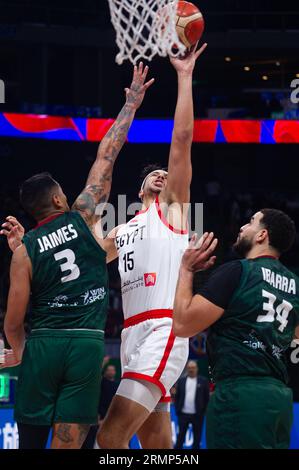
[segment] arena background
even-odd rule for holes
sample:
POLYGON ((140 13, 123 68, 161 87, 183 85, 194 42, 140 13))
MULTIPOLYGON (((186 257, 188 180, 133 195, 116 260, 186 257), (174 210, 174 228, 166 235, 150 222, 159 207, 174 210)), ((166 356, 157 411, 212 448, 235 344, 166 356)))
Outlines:
MULTIPOLYGON (((219 263, 232 258, 231 247, 240 227, 257 210, 263 207, 281 208, 292 216, 299 228, 298 158, 299 128, 299 104, 291 102, 291 82, 299 76, 299 8, 294 2, 219 0, 195 0, 206 18, 206 30, 204 38, 210 46, 198 63, 194 75, 194 100, 197 123, 193 153, 192 203, 203 202, 204 230, 214 230, 220 241, 217 255, 219 263)), ((124 102, 124 88, 130 84, 132 67, 128 62, 119 67, 115 62, 116 48, 106 0, 72 1, 72 7, 65 1, 10 0, 0 2, 0 79, 5 83, 5 103, 0 105, 0 223, 10 214, 16 215, 28 230, 32 225, 18 204, 18 186, 24 179, 40 171, 49 171, 61 183, 71 202, 83 187, 87 174, 96 154, 98 138, 116 116, 124 102), (55 116, 62 119, 53 122, 44 116, 55 116)), ((128 204, 136 200, 140 183, 139 174, 143 167, 150 162, 167 163, 170 137, 157 131, 165 126, 170 130, 176 97, 176 76, 167 59, 157 58, 150 65, 150 73, 156 80, 137 115, 136 127, 120 155, 115 167, 110 201, 117 206, 119 194, 126 194, 128 204)), ((117 266, 115 262, 110 267, 110 310, 106 331, 106 354, 119 366, 119 339, 122 326, 122 314, 117 266)), ((17 369, 0 374, 0 447, 11 448, 16 447, 17 437, 11 413, 17 369)), ((0 236, 0 312, 1 330, 6 308, 10 255, 5 238, 0 236)), ((290 375, 295 401, 299 403, 299 345, 293 344, 288 355, 290 375)), ((190 356, 198 361, 201 373, 207 376, 207 362, 203 338, 191 339, 190 356)), ((299 239, 283 261, 293 271, 299 273, 299 239)), ((299 449, 299 418, 297 405, 291 446, 299 449)), ((197 277, 195 290, 203 280, 197 277)))

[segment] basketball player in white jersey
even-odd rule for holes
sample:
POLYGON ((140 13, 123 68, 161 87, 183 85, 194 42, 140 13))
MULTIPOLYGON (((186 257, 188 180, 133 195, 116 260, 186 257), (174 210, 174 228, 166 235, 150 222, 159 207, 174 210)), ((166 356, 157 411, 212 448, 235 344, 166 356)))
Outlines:
POLYGON ((178 96, 167 172, 161 169, 150 172, 143 181, 139 195, 143 203, 143 208, 130 222, 113 230, 106 240, 109 261, 119 255, 119 268, 121 284, 124 316, 125 320, 121 347, 122 379, 97 438, 100 448, 128 448, 129 441, 136 432, 143 448, 172 448, 170 413, 170 389, 179 378, 186 364, 189 348, 188 340, 174 336, 172 329, 172 316, 175 291, 182 254, 188 246, 187 211, 186 206, 189 202, 192 171, 191 162, 191 151, 194 121, 192 89, 192 80, 193 70, 197 59, 206 47, 205 43, 200 50, 196 51, 196 47, 183 59, 170 59, 177 73, 178 81, 178 96))
POLYGON ((143 203, 143 209, 128 224, 116 228, 102 243, 107 255, 108 262, 119 256, 119 269, 121 278, 123 307, 125 320, 121 346, 122 380, 98 435, 98 441, 101 448, 127 448, 131 438, 136 432, 143 448, 172 448, 171 427, 169 411, 170 395, 169 391, 181 374, 187 361, 189 347, 187 339, 175 338, 172 329, 172 313, 176 286, 182 254, 188 245, 187 220, 187 209, 183 207, 189 203, 192 170, 191 163, 191 149, 194 122, 192 90, 192 82, 193 70, 197 59, 205 49, 206 44, 198 51, 193 50, 183 59, 170 59, 178 75, 178 95, 174 121, 174 127, 168 163, 168 173, 163 170, 154 170, 148 174, 142 184, 139 195, 143 203))

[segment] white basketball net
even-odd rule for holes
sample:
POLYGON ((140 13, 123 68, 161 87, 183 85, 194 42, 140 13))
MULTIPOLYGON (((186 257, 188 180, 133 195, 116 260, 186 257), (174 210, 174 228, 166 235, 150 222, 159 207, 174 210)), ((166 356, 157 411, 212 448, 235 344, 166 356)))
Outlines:
POLYGON ((128 58, 134 65, 141 59, 145 59, 149 61, 157 54, 160 56, 167 56, 170 52, 174 57, 184 53, 186 49, 184 45, 180 42, 176 30, 176 11, 178 0, 108 0, 110 8, 112 23, 116 32, 116 41, 119 51, 116 57, 116 61, 119 65, 128 58), (174 52, 172 48, 174 43, 177 48, 174 52))

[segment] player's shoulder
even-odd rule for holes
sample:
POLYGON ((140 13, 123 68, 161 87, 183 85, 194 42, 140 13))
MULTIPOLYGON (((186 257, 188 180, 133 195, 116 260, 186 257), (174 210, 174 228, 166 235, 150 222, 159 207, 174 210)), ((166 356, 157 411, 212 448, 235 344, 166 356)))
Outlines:
POLYGON ((284 273, 287 277, 292 278, 295 280, 297 286, 299 286, 299 275, 282 264, 283 268, 283 272, 284 270, 283 275, 284 273))
POLYGON ((228 261, 224 263, 217 267, 216 268, 214 271, 215 274, 223 274, 236 271, 242 272, 243 265, 243 261, 245 261, 240 259, 236 259, 234 260, 228 261))
POLYGON ((117 226, 112 229, 109 233, 106 238, 109 239, 115 239, 118 234, 120 230, 126 226, 126 224, 121 224, 117 226))
POLYGON ((227 288, 233 285, 238 286, 241 280, 242 276, 245 271, 243 266, 240 260, 233 260, 222 264, 213 270, 208 278, 208 282, 209 286, 215 287, 219 288, 224 286, 227 288))
POLYGON ((69 219, 74 219, 81 220, 85 221, 85 220, 81 213, 74 209, 71 209, 71 210, 64 213, 65 217, 69 219))
POLYGON ((73 209, 64 213, 64 222, 68 224, 73 223, 77 225, 77 227, 85 229, 85 228, 89 230, 87 231, 90 231, 90 227, 85 219, 81 213, 73 209))

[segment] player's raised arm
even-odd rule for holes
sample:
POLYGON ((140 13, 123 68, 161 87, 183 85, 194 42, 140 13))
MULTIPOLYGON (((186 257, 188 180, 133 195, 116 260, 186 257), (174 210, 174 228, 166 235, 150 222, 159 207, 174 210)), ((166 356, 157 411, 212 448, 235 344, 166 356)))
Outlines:
POLYGON ((4 323, 4 329, 6 337, 13 351, 16 361, 21 361, 25 342, 24 319, 30 295, 31 262, 30 262, 25 245, 18 247, 15 251, 12 258, 10 272, 10 287, 8 299, 7 310, 4 323))
POLYGON ((126 102, 113 125, 101 142, 97 154, 96 160, 91 169, 84 189, 73 204, 72 209, 81 213, 82 217, 86 220, 88 224, 92 224, 96 209, 98 203, 105 203, 108 199, 110 193, 114 163, 122 147, 126 140, 128 132, 134 118, 136 110, 141 106, 146 90, 153 84, 154 78, 145 83, 148 71, 148 67, 143 67, 142 61, 138 66, 134 66, 133 80, 129 89, 126 89, 126 102))
POLYGON ((169 59, 177 72, 178 82, 178 95, 174 121, 174 126, 169 157, 167 186, 165 190, 165 197, 167 202, 188 203, 190 198, 190 187, 192 175, 191 156, 191 148, 193 137, 194 117, 192 87, 192 79, 194 67, 197 59, 203 52, 208 44, 205 44, 196 52, 196 45, 183 59, 175 58, 169 59))
POLYGON ((107 253, 106 262, 107 264, 111 262, 117 258, 118 254, 117 249, 115 243, 116 236, 119 229, 122 225, 120 225, 112 229, 106 237, 103 236, 102 229, 101 220, 99 220, 93 227, 92 231, 95 238, 102 248, 107 253))

